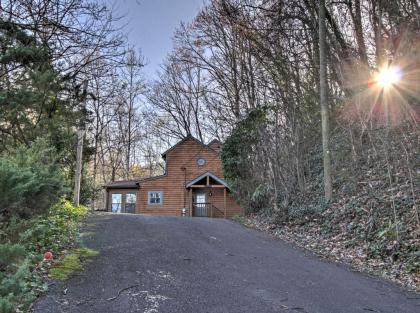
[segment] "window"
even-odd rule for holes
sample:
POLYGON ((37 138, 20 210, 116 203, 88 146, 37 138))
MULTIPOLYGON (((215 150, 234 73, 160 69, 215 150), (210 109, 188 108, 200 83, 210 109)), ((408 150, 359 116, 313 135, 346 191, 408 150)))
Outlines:
POLYGON ((151 205, 161 205, 163 201, 163 192, 157 191, 152 191, 148 192, 148 204, 151 205))
POLYGON ((122 192, 120 193, 111 193, 111 205, 110 205, 112 213, 136 213, 136 192, 122 192))
POLYGON ((204 158, 198 158, 196 162, 198 166, 202 166, 205 165, 206 161, 204 158))
POLYGON ((116 213, 120 213, 121 212, 122 202, 122 194, 120 193, 113 193, 112 195, 112 199, 111 204, 112 212, 116 213))
POLYGON ((136 193, 128 193, 124 196, 126 196, 125 203, 125 213, 135 213, 136 207, 136 193))

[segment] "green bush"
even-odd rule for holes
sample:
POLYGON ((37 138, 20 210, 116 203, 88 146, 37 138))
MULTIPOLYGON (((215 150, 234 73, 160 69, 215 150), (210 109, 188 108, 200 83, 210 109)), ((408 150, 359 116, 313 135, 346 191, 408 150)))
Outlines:
MULTIPOLYGON (((16 312, 18 308, 19 310, 25 309, 35 300, 37 295, 42 291, 45 290, 45 286, 33 270, 33 265, 31 265, 31 258, 27 256, 21 256, 19 259, 9 260, 7 266, 9 270, 0 271, 0 313, 9 313, 16 312)), ((21 252, 22 246, 17 245, 9 246, 8 248, 13 255, 15 250, 21 252)), ((0 246, 3 249, 9 245, 5 244, 0 246)))
POLYGON ((25 247, 22 246, 18 244, 2 244, 4 245, 0 245, 0 271, 6 271, 10 269, 10 267, 11 267, 18 263, 18 261, 24 259, 26 252, 25 247))
POLYGON ((271 203, 270 203, 272 191, 270 186, 266 183, 262 183, 257 186, 253 193, 251 197, 251 201, 250 205, 253 209, 254 212, 257 212, 264 208, 267 208, 271 206, 271 203))
POLYGON ((250 111, 245 118, 238 122, 230 135, 226 140, 221 151, 221 159, 223 168, 224 176, 227 181, 234 196, 244 209, 249 213, 254 211, 253 195, 256 195, 256 200, 261 200, 258 194, 262 192, 264 188, 258 186, 264 185, 265 177, 257 177, 264 172, 264 164, 257 162, 262 139, 262 135, 268 123, 266 108, 261 108, 250 111), (256 168, 254 164, 259 164, 261 168, 256 168))
POLYGON ((62 199, 55 204, 45 213, 29 219, 23 219, 13 216, 6 222, 0 224, 0 313, 16 312, 17 308, 21 311, 27 310, 38 294, 46 288, 41 279, 39 273, 35 269, 37 264, 42 260, 42 256, 44 252, 49 251, 56 257, 63 248, 69 248, 74 244, 78 230, 79 222, 88 212, 87 208, 82 206, 78 207, 74 207, 69 201, 62 199))
POLYGON ((9 153, 4 153, 0 155, 0 213, 3 220, 10 218, 13 214, 22 217, 27 217, 43 213, 65 193, 65 181, 61 172, 60 166, 57 161, 55 150, 48 145, 45 140, 38 140, 29 147, 25 146, 21 146, 15 150, 9 153))
POLYGON ((62 199, 49 210, 47 218, 41 217, 34 220, 32 225, 20 234, 19 242, 27 242, 27 245, 31 251, 42 252, 47 250, 56 253, 64 246, 71 244, 77 231, 78 221, 87 214, 87 208, 83 206, 75 207, 67 200, 62 199))
POLYGON ((21 244, 3 243, 5 244, 0 244, 0 313, 16 312, 16 309, 20 309, 24 308, 34 300, 39 292, 45 288, 40 278, 33 271, 35 258, 33 254, 28 252, 25 246, 21 244))

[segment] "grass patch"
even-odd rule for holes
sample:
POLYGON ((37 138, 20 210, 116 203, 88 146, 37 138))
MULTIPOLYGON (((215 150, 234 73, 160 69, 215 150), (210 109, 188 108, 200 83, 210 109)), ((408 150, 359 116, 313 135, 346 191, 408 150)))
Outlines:
POLYGON ((87 248, 81 248, 76 250, 78 254, 79 254, 81 258, 86 258, 93 257, 99 255, 99 251, 87 248))
POLYGON ((98 251, 87 248, 79 248, 81 249, 76 249, 70 254, 66 256, 59 262, 52 267, 49 272, 49 276, 54 279, 59 280, 67 280, 73 273, 77 271, 81 271, 84 269, 84 265, 90 261, 92 261, 88 259, 98 255, 99 253, 98 251))

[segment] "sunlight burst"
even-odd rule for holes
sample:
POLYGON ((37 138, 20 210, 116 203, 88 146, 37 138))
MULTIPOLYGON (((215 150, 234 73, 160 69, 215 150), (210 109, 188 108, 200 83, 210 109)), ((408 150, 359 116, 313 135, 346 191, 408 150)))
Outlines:
POLYGON ((389 87, 397 83, 401 80, 402 74, 401 70, 399 67, 395 66, 396 67, 388 67, 384 68, 377 73, 376 80, 377 83, 380 87, 385 88, 389 87))

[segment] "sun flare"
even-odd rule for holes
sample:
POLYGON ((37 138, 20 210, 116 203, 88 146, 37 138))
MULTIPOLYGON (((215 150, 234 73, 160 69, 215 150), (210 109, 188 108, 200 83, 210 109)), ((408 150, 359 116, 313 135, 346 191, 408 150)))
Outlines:
POLYGON ((387 67, 382 69, 377 73, 376 80, 377 83, 380 87, 385 88, 389 87, 397 83, 401 80, 402 72, 400 68, 396 66, 392 66, 394 67, 387 67))

